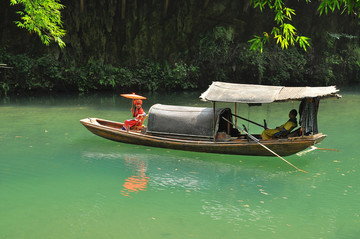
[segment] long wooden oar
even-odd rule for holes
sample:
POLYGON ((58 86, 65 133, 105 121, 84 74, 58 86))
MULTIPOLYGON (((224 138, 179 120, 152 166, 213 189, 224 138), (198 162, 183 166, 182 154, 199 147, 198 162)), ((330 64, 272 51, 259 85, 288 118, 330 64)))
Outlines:
POLYGON ((341 150, 335 149, 321 148, 319 148, 315 146, 312 146, 319 150, 323 150, 334 151, 339 151, 341 150))
POLYGON ((305 171, 300 169, 295 166, 279 155, 273 151, 263 144, 256 138, 255 137, 244 130, 235 125, 224 117, 222 117, 223 119, 234 126, 238 129, 243 132, 247 135, 254 141, 260 145, 273 154, 285 162, 299 171, 306 173, 309 173, 305 171))

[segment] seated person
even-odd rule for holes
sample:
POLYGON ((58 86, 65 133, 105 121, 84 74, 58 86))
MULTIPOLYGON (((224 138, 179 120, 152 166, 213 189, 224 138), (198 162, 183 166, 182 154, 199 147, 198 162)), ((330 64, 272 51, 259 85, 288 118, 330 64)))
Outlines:
POLYGON ((284 124, 274 129, 267 129, 263 131, 261 135, 261 139, 267 140, 268 139, 278 138, 279 137, 284 136, 291 132, 291 130, 295 128, 297 125, 297 121, 296 117, 297 115, 297 111, 294 109, 292 109, 289 113, 289 120, 284 124))
POLYGON ((125 121, 122 129, 125 130, 130 130, 131 127, 135 126, 140 122, 141 122, 142 117, 145 117, 146 115, 146 114, 142 107, 142 100, 135 100, 134 103, 136 108, 134 112, 133 107, 131 110, 133 114, 133 117, 135 117, 135 119, 130 119, 125 121))

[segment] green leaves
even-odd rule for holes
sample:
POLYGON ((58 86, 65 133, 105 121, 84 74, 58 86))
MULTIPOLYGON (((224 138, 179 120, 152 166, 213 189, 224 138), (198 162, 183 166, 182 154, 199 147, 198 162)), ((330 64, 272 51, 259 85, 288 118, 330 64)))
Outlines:
POLYGON ((254 38, 248 41, 253 44, 250 47, 251 50, 255 50, 260 49, 261 53, 263 52, 263 48, 265 44, 269 41, 269 37, 268 33, 264 32, 262 37, 258 36, 254 36, 254 38))
POLYGON ((298 42, 300 47, 304 49, 306 52, 306 47, 311 47, 310 43, 309 42, 310 38, 303 36, 299 36, 296 38, 296 42, 298 42))
MULTIPOLYGON (((276 24, 271 32, 271 36, 267 35, 262 36, 254 36, 254 38, 248 41, 252 44, 250 49, 255 50, 259 49, 262 52, 265 43, 270 41, 272 37, 282 48, 283 49, 287 49, 291 45, 299 45, 305 52, 310 45, 310 38, 303 36, 299 36, 295 27, 288 22, 292 22, 292 17, 296 15, 295 10, 290 8, 286 7, 282 0, 250 0, 254 8, 258 8, 262 13, 267 7, 275 13, 274 21, 276 24)), ((346 10, 349 15, 351 14, 360 17, 360 0, 319 0, 320 4, 317 10, 320 16, 325 13, 325 14, 339 10, 340 10, 343 14, 346 10)), ((312 1, 310 0, 305 0, 306 4, 312 1)))
POLYGON ((346 10, 349 15, 352 14, 359 17, 360 1, 358 0, 322 0, 317 10, 318 10, 320 17, 323 13, 328 14, 329 10, 333 12, 337 10, 341 10, 341 13, 344 13, 346 10))
POLYGON ((292 17, 296 15, 295 10, 290 8, 286 7, 282 0, 253 0, 251 1, 255 8, 259 8, 261 12, 267 7, 275 13, 274 22, 277 24, 273 28, 270 34, 264 32, 263 36, 257 36, 255 35, 253 39, 249 40, 250 43, 252 43, 250 49, 255 50, 259 49, 262 53, 265 43, 270 42, 270 39, 273 39, 277 42, 275 43, 280 45, 282 49, 288 49, 289 45, 293 45, 297 44, 306 51, 308 46, 310 46, 308 37, 298 36, 296 28, 288 22, 292 21, 292 17))
POLYGON ((64 7, 60 2, 60 0, 10 0, 10 5, 15 5, 20 4, 24 6, 24 11, 17 12, 21 17, 21 21, 16 21, 15 23, 18 27, 26 29, 31 33, 36 33, 44 44, 47 45, 52 41, 56 42, 61 48, 65 47, 65 43, 62 39, 66 33, 62 28, 61 11, 64 7))
POLYGON ((345 1, 339 0, 325 0, 323 1, 322 1, 318 8, 319 13, 320 17, 325 11, 325 14, 328 14, 328 9, 330 9, 333 13, 336 9, 340 10, 340 4, 341 4, 345 1))

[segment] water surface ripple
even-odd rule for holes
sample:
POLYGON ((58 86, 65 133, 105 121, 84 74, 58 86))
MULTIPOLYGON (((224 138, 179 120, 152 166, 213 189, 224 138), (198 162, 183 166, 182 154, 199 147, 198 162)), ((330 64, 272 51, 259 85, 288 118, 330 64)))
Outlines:
MULTIPOLYGON (((360 148, 357 143, 359 131, 354 121, 360 117, 360 92, 341 92, 344 98, 338 100, 324 100, 320 102, 319 119, 319 130, 329 136, 318 146, 341 151, 314 150, 287 157, 290 162, 309 173, 301 173, 275 157, 253 157, 187 152, 123 144, 103 139, 92 134, 79 123, 79 118, 96 117, 119 121, 130 117, 128 100, 116 95, 52 96, 43 96, 27 98, 13 97, 2 99, 0 106, 0 238, 87 238, 157 238, 329 238, 338 239, 359 238, 360 232, 360 185, 360 148)), ((297 101, 267 105, 250 109, 246 106, 240 106, 238 110, 243 116, 259 122, 266 118, 270 127, 274 127, 286 120, 288 109, 299 107, 297 101)), ((149 95, 144 107, 146 111, 155 103, 198 106, 211 106, 198 100, 199 93, 182 93, 171 95, 149 95)), ((259 133, 261 129, 248 124, 251 133, 259 133)), ((219 104, 228 107, 233 105, 219 104)))

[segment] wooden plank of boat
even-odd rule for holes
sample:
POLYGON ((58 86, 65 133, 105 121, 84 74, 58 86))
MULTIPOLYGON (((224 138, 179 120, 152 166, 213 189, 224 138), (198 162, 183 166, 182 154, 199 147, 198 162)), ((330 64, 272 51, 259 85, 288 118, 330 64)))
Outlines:
MULTIPOLYGON (((123 124, 118 122, 95 118, 88 118, 80 120, 80 121, 88 130, 95 134, 104 138, 119 142, 141 145, 164 148, 200 152, 242 155, 275 156, 255 142, 244 139, 233 139, 229 141, 221 142, 183 139, 179 138, 163 137, 146 134, 139 131, 128 131, 121 130, 123 124)), ((286 156, 294 154, 303 150, 319 142, 327 136, 320 133, 310 136, 304 136, 281 139, 273 140, 265 140, 261 142, 268 147, 282 156, 286 156)))

